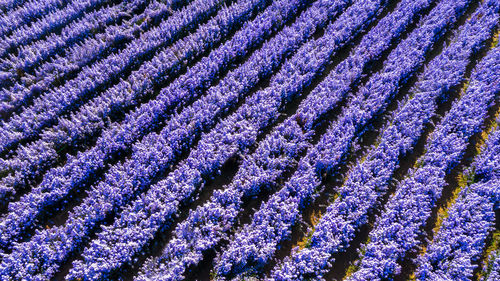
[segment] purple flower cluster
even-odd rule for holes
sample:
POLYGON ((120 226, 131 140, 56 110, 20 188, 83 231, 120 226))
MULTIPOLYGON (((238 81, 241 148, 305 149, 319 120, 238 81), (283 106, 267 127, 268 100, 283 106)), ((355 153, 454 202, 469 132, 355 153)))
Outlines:
POLYGON ((6 0, 0 3, 0 15, 2 15, 8 12, 12 9, 17 7, 20 5, 24 4, 25 1, 23 0, 6 0))
POLYGON ((416 275, 418 280, 471 280, 473 276, 473 272, 477 265, 476 263, 482 254, 489 234, 494 228, 495 218, 495 211, 494 204, 498 204, 498 200, 500 197, 500 180, 490 180, 485 182, 476 183, 463 189, 460 193, 455 203, 448 211, 448 215, 423 257, 419 259, 419 267, 416 275))
POLYGON ((483 281, 492 281, 499 280, 500 278, 500 250, 498 249, 492 253, 486 258, 490 259, 488 260, 489 268, 486 269, 486 275, 480 280, 483 281))
POLYGON ((461 29, 454 42, 439 55, 429 63, 416 85, 411 91, 415 96, 402 106, 395 114, 390 126, 385 129, 377 146, 369 152, 365 159, 356 165, 349 173, 346 181, 338 191, 339 196, 329 207, 316 226, 308 247, 293 255, 292 258, 277 266, 273 276, 277 279, 293 279, 305 277, 321 276, 324 271, 331 267, 333 261, 332 254, 344 251, 355 236, 360 227, 367 223, 367 215, 377 206, 377 202, 387 191, 387 187, 398 164, 400 156, 410 152, 437 109, 438 100, 442 101, 447 99, 448 90, 460 84, 464 79, 466 68, 470 61, 471 55, 477 52, 498 22, 498 14, 494 8, 486 4, 481 7, 461 29), (485 16, 479 18, 480 13, 485 16))
MULTIPOLYGON (((102 163, 112 152, 132 144, 131 140, 137 139, 140 135, 145 133, 146 129, 146 124, 151 124, 158 122, 154 119, 149 122, 146 120, 138 118, 128 118, 129 124, 123 125, 117 124, 98 144, 94 149, 84 154, 73 162, 60 169, 54 169, 46 178, 42 184, 18 202, 11 204, 10 208, 11 212, 2 225, 11 230, 3 229, 4 236, 5 241, 11 240, 15 236, 23 229, 22 225, 27 223, 35 219, 37 213, 45 207, 61 200, 68 192, 82 183, 91 174, 103 164, 98 164, 97 159, 103 159, 99 161, 102 163), (93 167, 89 165, 89 159, 93 159, 93 167), (138 126, 137 120, 145 122, 138 126), (121 134, 116 135, 117 130, 122 130, 121 134), (114 143, 114 147, 109 145, 114 143)), ((210 65, 215 65, 208 60, 202 62, 194 68, 195 72, 188 72, 181 86, 178 84, 171 85, 180 87, 172 87, 165 92, 166 96, 159 96, 162 98, 141 108, 142 109, 134 113, 133 117, 139 116, 153 118, 159 118, 155 115, 162 114, 161 110, 165 110, 166 102, 161 102, 173 98, 172 93, 179 94, 179 90, 185 89, 186 94, 193 92, 188 90, 192 90, 190 82, 195 74, 205 74, 201 69, 210 70, 205 66, 210 65)), ((208 57, 215 59, 220 57, 220 54, 243 53, 241 41, 237 35, 234 41, 230 42, 212 56, 208 57)), ((249 32, 251 27, 240 32, 241 36, 249 32)), ((277 38, 277 40, 284 38, 288 35, 284 33, 277 38)), ((259 56, 255 56, 254 63, 261 60, 259 56)), ((198 108, 194 108, 194 112, 203 107, 202 102, 198 108)), ((269 45, 267 50, 272 50, 273 45, 269 45)), ((188 113, 183 116, 188 116, 192 113, 188 113)), ((211 72, 206 73, 209 77, 211 72)), ((267 54, 263 51, 262 55, 267 54)), ((258 20, 256 23, 261 24, 258 20)), ((225 64, 222 60, 221 64, 225 64)), ((223 87, 220 91, 224 91, 223 87)), ((256 35, 261 34, 257 32, 256 35)))
MULTIPOLYGON (((0 15, 0 36, 4 37, 9 34, 14 30, 20 27, 20 26, 29 24, 30 22, 34 20, 50 13, 56 10, 66 6, 70 1, 66 0, 32 0, 21 5, 20 4, 16 7, 14 11, 10 11, 7 13, 0 15)), ((14 4, 14 3, 11 4, 5 3, 9 6, 13 6, 19 3, 14 4)))
MULTIPOLYGON (((461 99, 455 103, 450 111, 432 134, 426 146, 426 153, 418 160, 422 165, 411 170, 408 175, 396 188, 395 194, 390 198, 374 228, 369 235, 370 241, 366 247, 366 253, 362 258, 359 270, 352 275, 351 280, 358 280, 367 278, 376 279, 390 278, 399 272, 400 268, 398 262, 410 251, 421 244, 419 236, 437 201, 440 197, 443 189, 446 185, 445 177, 453 167, 457 165, 465 152, 470 137, 480 131, 488 110, 494 102, 500 90, 500 66, 498 62, 500 58, 500 48, 496 47, 479 63, 471 77, 467 91, 461 99)), ((498 2, 485 2, 490 5, 498 12, 498 2)))
MULTIPOLYGON (((34 177, 52 164, 58 157, 57 151, 69 145, 70 139, 65 143, 61 140, 61 144, 57 142, 59 135, 65 136, 62 130, 50 131, 42 133, 42 139, 26 146, 23 146, 19 149, 17 157, 7 161, 4 166, 9 170, 17 171, 15 175, 11 175, 3 179, 0 188, 0 199, 5 200, 14 193, 16 189, 22 189, 28 184, 30 179, 34 177)), ((91 42, 90 46, 82 45, 82 48, 76 49, 74 53, 67 58, 61 58, 60 62, 63 67, 74 68, 73 59, 83 60, 82 63, 89 62, 88 54, 98 55, 105 48, 112 47, 112 43, 101 44, 107 40, 115 41, 132 31, 127 28, 128 24, 125 23, 125 27, 119 26, 107 30, 103 37, 96 38, 92 41, 100 42, 96 45, 91 42)), ((138 19, 159 18, 161 15, 169 12, 169 6, 161 5, 152 5, 150 11, 143 14, 138 19)), ((61 129, 68 128, 65 124, 69 121, 64 122, 60 125, 61 129)), ((72 126, 66 132, 68 135, 76 126, 72 126)), ((92 110, 88 113, 89 117, 95 116, 92 110)), ((143 24, 140 28, 144 28, 143 24)), ((72 173, 75 173, 74 168, 72 173)))
POLYGON ((500 115, 495 122, 498 124, 494 125, 497 130, 488 137, 485 146, 481 149, 481 153, 475 158, 474 173, 476 180, 480 180, 487 179, 491 177, 500 178, 500 135, 498 127, 500 123, 500 115))

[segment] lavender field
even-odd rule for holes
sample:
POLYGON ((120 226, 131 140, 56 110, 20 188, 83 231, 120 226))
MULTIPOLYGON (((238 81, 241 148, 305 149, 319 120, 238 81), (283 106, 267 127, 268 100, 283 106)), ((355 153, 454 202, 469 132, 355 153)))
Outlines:
POLYGON ((500 281, 500 0, 0 0, 0 280, 461 280, 500 281))

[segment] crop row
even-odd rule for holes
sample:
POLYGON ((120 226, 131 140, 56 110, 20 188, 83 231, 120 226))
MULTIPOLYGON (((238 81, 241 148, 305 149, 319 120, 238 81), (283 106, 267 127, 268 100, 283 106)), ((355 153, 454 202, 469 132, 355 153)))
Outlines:
POLYGON ((463 187, 447 213, 442 224, 432 242, 427 248, 425 254, 417 259, 418 267, 416 276, 418 280, 437 279, 469 280, 473 278, 473 273, 477 266, 478 261, 485 250, 488 237, 495 228, 495 212, 500 208, 500 184, 499 180, 500 172, 500 132, 499 128, 500 118, 498 116, 491 126, 493 131, 485 136, 486 140, 484 145, 480 148, 480 153, 474 158, 474 162, 466 173, 468 186, 463 187))
POLYGON ((79 18, 85 14, 95 9, 99 9, 102 6, 110 4, 110 0, 93 0, 89 1, 83 0, 75 0, 62 9, 49 14, 42 19, 33 23, 28 27, 17 28, 12 34, 0 41, 0 57, 3 57, 18 46, 28 44, 58 30, 66 25, 70 22, 79 18))
POLYGON ((64 7, 68 4, 69 1, 61 0, 32 0, 26 2, 22 5, 18 7, 13 11, 0 15, 0 37, 4 37, 9 35, 12 31, 18 28, 24 24, 25 25, 29 24, 31 21, 64 7))

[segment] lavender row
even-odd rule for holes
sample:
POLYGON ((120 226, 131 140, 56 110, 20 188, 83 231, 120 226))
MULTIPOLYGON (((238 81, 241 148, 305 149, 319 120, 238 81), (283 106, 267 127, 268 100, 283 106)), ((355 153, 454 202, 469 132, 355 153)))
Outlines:
POLYGON ((488 265, 489 265, 487 269, 485 269, 486 273, 480 280, 483 281, 491 281, 500 280, 500 250, 498 248, 487 257, 488 259, 488 265))
POLYGON ((185 31, 191 30, 202 20, 210 16, 218 10, 224 1, 220 0, 195 0, 195 1, 170 17, 158 26, 140 35, 140 37, 127 44, 126 48, 82 70, 75 79, 66 82, 63 86, 51 90, 35 100, 34 104, 19 114, 14 116, 0 128, 0 154, 18 144, 22 140, 35 136, 45 127, 56 122, 58 116, 63 113, 79 107, 83 103, 91 97, 97 94, 102 87, 106 86, 119 77, 121 73, 140 64, 140 59, 149 55, 154 52, 160 47, 172 43, 185 31))
POLYGON ((268 201, 262 204, 259 210, 254 214, 252 223, 246 225, 239 231, 217 259, 214 272, 220 276, 225 276, 238 273, 251 267, 255 269, 266 264, 272 257, 280 242, 288 238, 290 234, 291 226, 299 219, 300 211, 314 195, 321 182, 322 174, 332 174, 345 156, 357 134, 361 132, 364 126, 379 113, 383 111, 388 103, 397 92, 399 85, 403 84, 418 68, 423 62, 427 53, 433 45, 467 7, 468 1, 455 1, 449 0, 440 3, 429 15, 424 18, 422 25, 415 30, 390 53, 381 71, 373 75, 368 82, 348 104, 340 118, 332 124, 314 148, 309 150, 306 156, 299 163, 296 171, 282 189, 272 195, 268 201))
POLYGON ((346 181, 339 191, 339 196, 336 200, 328 209, 316 226, 307 248, 295 254, 275 269, 274 276, 279 279, 287 279, 311 277, 321 277, 334 261, 331 255, 344 251, 348 248, 350 243, 360 228, 367 223, 368 216, 377 205, 378 200, 387 192, 387 188, 398 165, 400 157, 412 151, 415 144, 437 110, 438 101, 442 102, 447 99, 448 90, 459 85, 464 79, 466 68, 470 61, 471 55, 478 52, 483 44, 487 40, 492 29, 497 25, 498 16, 494 8, 484 5, 470 19, 461 30, 454 43, 449 46, 439 55, 429 63, 416 85, 410 92, 415 96, 405 104, 397 112, 389 127, 385 129, 381 136, 379 145, 370 151, 365 159, 359 163, 350 171, 346 181))
POLYGON ((500 123, 500 118, 497 118, 494 131, 488 135, 486 142, 479 155, 475 156, 474 163, 467 173, 472 173, 475 183, 463 188, 454 203, 447 212, 447 215, 432 242, 426 249, 424 256, 417 258, 418 267, 416 276, 418 280, 426 280, 438 278, 452 280, 471 280, 478 261, 482 255, 490 232, 495 229, 495 212, 500 206, 500 183, 498 179, 500 166, 496 165, 500 158, 500 131, 497 127, 500 123))
POLYGON ((95 9, 99 9, 103 6, 111 3, 111 0, 73 0, 72 2, 62 9, 53 12, 27 26, 20 27, 13 31, 12 34, 0 40, 0 57, 3 57, 20 46, 29 44, 34 41, 42 38, 48 34, 65 26, 69 23, 81 17, 86 13, 90 12, 95 9))
POLYGON ((243 201, 254 195, 261 193, 261 189, 273 186, 283 174, 293 166, 298 157, 309 145, 310 137, 314 133, 313 124, 317 124, 321 117, 337 105, 350 89, 349 85, 355 85, 360 78, 367 64, 377 59, 406 28, 432 1, 417 1, 410 0, 399 3, 395 11, 385 17, 364 37, 348 58, 340 63, 306 98, 299 106, 298 111, 281 124, 261 143, 253 154, 245 158, 231 184, 220 191, 216 191, 209 201, 192 212, 186 220, 176 227, 173 238, 168 243, 158 261, 154 261, 146 265, 146 271, 160 272, 164 275, 181 274, 190 266, 196 265, 203 257, 204 252, 211 249, 225 237, 225 232, 232 228, 242 207, 243 201), (319 110, 314 114, 308 114, 311 108, 319 110))
MULTIPOLYGON (((340 33, 340 28, 344 22, 344 13, 336 22, 327 28, 323 37, 307 44, 294 55, 271 80, 269 87, 248 98, 243 106, 208 133, 202 136, 197 148, 193 150, 188 158, 164 180, 152 186, 149 191, 124 209, 112 226, 106 227, 84 251, 83 256, 86 263, 78 262, 73 266, 72 278, 88 278, 100 270, 110 270, 106 267, 113 263, 115 267, 131 260, 152 238, 162 225, 170 223, 180 204, 189 202, 195 192, 203 189, 206 180, 219 173, 219 169, 232 155, 245 152, 256 140, 266 127, 275 122, 287 103, 292 102, 311 81, 314 77, 320 74, 322 69, 329 61, 335 51, 350 40, 368 21, 364 21, 340 33)), ((178 140, 163 132, 161 136, 148 139, 142 146, 151 147, 157 143, 162 143, 162 147, 175 152, 178 140)), ((211 112, 219 111, 211 98, 198 108, 202 116, 209 116, 211 112)), ((175 274, 163 278, 181 278, 175 274)), ((155 155, 156 164, 163 157, 155 155)), ((353 17, 349 7, 346 13, 353 17)), ((158 151, 160 147, 152 147, 153 151, 158 151)), ((322 3, 328 7, 332 3, 322 3)), ((182 134, 195 134, 188 131, 182 134)))
POLYGON ((32 0, 18 7, 13 11, 0 15, 0 37, 4 37, 10 34, 14 30, 18 28, 24 24, 29 24, 33 20, 43 16, 63 7, 67 5, 71 1, 67 0, 32 0))
POLYGON ((456 202, 448 211, 448 215, 440 228, 433 241, 429 246, 424 256, 418 259, 417 280, 472 280, 473 274, 478 265, 476 263, 481 256, 485 247, 487 239, 491 231, 495 229, 495 211, 498 207, 500 196, 500 180, 487 180, 489 181, 476 183, 463 189, 460 193, 456 202))
MULTIPOLYGON (((88 136, 92 136, 106 128, 106 118, 116 112, 123 113, 139 104, 147 97, 153 94, 153 87, 175 77, 183 68, 224 38, 255 13, 263 9, 270 1, 252 1, 243 1, 240 5, 225 8, 207 23, 199 27, 197 31, 178 41, 171 46, 158 53, 152 60, 145 63, 127 79, 120 82, 89 102, 78 111, 71 114, 69 118, 60 119, 57 126, 42 134, 42 139, 23 148, 23 153, 27 158, 16 158, 10 166, 17 171, 15 177, 7 178, 1 181, 7 186, 12 186, 14 190, 22 189, 30 183, 29 179, 33 178, 42 173, 57 159, 57 153, 51 154, 47 151, 57 151, 59 147, 74 148, 83 143, 88 136), (34 151, 46 151, 42 154, 31 153, 34 151)), ((210 80, 215 80, 222 69, 245 56, 253 47, 260 44, 269 37, 273 30, 294 16, 285 14, 273 19, 268 12, 266 16, 259 16, 259 20, 250 25, 246 24, 243 31, 239 31, 231 40, 205 58, 180 78, 192 79, 193 75, 200 77, 197 82, 203 85, 211 85, 210 80)), ((177 92, 177 99, 165 106, 165 115, 181 108, 182 104, 190 104, 198 95, 181 96, 177 92)), ((160 97, 165 94, 160 91, 160 97)))
POLYGON ((500 178, 500 135, 499 131, 500 123, 500 117, 497 117, 496 123, 495 125, 496 131, 493 136, 489 136, 484 147, 479 155, 475 159, 475 165, 474 170, 475 180, 481 180, 486 179, 492 177, 496 178, 500 178))
POLYGON ((29 77, 22 79, 21 83, 26 87, 29 83, 33 83, 29 76, 33 74, 33 68, 52 57, 56 54, 64 52, 64 48, 68 48, 81 41, 87 37, 97 33, 101 33, 108 25, 116 24, 139 11, 146 5, 146 1, 142 0, 135 0, 94 10, 86 14, 80 19, 74 21, 66 26, 58 33, 50 34, 42 40, 36 41, 28 45, 24 44, 20 45, 15 55, 11 53, 2 64, 2 70, 4 74, 0 83, 11 86, 17 79, 27 75, 29 77))
MULTIPOLYGON (((495 96, 500 92, 500 48, 496 47, 480 62, 472 76, 466 93, 452 108, 430 137, 426 147, 426 152, 419 160, 419 167, 412 169, 401 183, 397 185, 395 194, 389 200, 374 228, 370 233, 370 242, 366 247, 366 252, 360 264, 360 269, 352 275, 352 281, 367 277, 375 279, 390 278, 399 272, 400 268, 398 261, 404 257, 408 251, 416 248, 420 243, 419 237, 424 226, 441 194, 442 190, 446 185, 445 177, 454 166, 458 164, 467 147, 469 138, 480 130, 489 108, 495 102, 495 96)), ((492 1, 487 3, 498 13, 498 2, 492 1)))
POLYGON ((17 83, 9 89, 4 89, 0 90, 0 118, 7 119, 13 112, 21 110, 21 106, 25 106, 31 100, 37 97, 47 91, 52 87, 66 80, 73 72, 75 76, 81 68, 104 57, 108 53, 115 49, 121 49, 120 45, 127 43, 136 38, 143 32, 150 28, 152 23, 160 21, 176 7, 180 0, 172 0, 166 4, 156 1, 152 1, 141 14, 136 15, 124 22, 114 25, 108 26, 104 32, 88 38, 64 51, 64 54, 57 56, 50 61, 38 67, 35 71, 34 77, 27 78, 25 82, 17 83))
POLYGON ((13 9, 24 4, 25 0, 6 0, 1 3, 0 4, 0 11, 5 14, 6 13, 12 9, 13 9))
MULTIPOLYGON (((154 175, 166 170, 175 163, 181 150, 186 150, 194 139, 194 135, 198 135, 219 117, 230 107, 234 107, 241 98, 261 79, 271 74, 285 57, 313 34, 317 27, 325 24, 329 16, 334 17, 346 3, 340 2, 314 14, 305 22, 286 28, 249 58, 246 63, 230 73, 215 87, 210 88, 208 96, 196 102, 189 108, 169 122, 160 134, 151 134, 143 139, 141 143, 134 145, 134 155, 127 161, 111 168, 106 178, 91 190, 87 199, 70 214, 65 226, 37 232, 30 242, 16 245, 11 255, 5 258, 0 270, 4 274, 12 274, 21 265, 36 263, 36 268, 42 268, 47 272, 51 273, 65 257, 79 246, 90 231, 103 220, 105 216, 115 212, 148 186, 154 175), (36 252, 40 250, 46 253, 46 258, 32 260, 22 252, 36 252), (205 106, 209 104, 216 109, 211 111, 205 106), (194 115, 202 120, 195 120, 189 115, 194 115), (109 203, 95 204, 102 201, 109 203), (166 145, 170 142, 174 147, 166 145), (58 242, 61 238, 65 243, 58 242), (169 135, 174 138, 166 139, 169 135)), ((93 163, 95 158, 112 149, 116 150, 131 144, 122 143, 134 136, 127 127, 120 132, 112 131, 110 135, 88 153, 86 159, 81 159, 83 164, 93 163)), ((131 128, 141 128, 140 124, 151 124, 147 118, 155 118, 152 114, 142 114, 140 118, 131 118, 131 128)), ((159 109, 160 103, 147 109, 152 110, 159 109)), ((19 274, 28 274, 34 271, 26 271, 19 274)), ((76 171, 80 173, 81 167, 76 171)))
MULTIPOLYGON (((18 202, 12 203, 9 207, 10 211, 0 224, 3 233, 1 243, 7 244, 24 229, 26 222, 32 223, 39 212, 64 199, 73 188, 72 184, 77 186, 82 184, 86 181, 86 177, 91 175, 94 169, 101 167, 111 158, 127 148, 137 140, 151 131, 149 127, 137 126, 135 118, 126 119, 125 124, 116 123, 107 131, 94 148, 75 159, 71 160, 69 165, 49 171, 41 185, 25 196, 18 202), (119 137, 125 138, 125 143, 113 147, 117 141, 123 141, 119 137), (94 166, 88 165, 89 157, 92 157, 94 166), (65 192, 61 194, 61 184, 65 188, 65 192), (121 131, 120 137, 115 136, 117 131, 121 131), (110 150, 108 140, 113 144, 110 150), (128 126, 136 129, 128 131, 128 126), (68 176, 70 185, 65 182, 68 176), (75 174, 75 169, 82 171, 75 174), (96 163, 96 155, 100 161, 96 163), (55 189, 56 193, 48 192, 55 189)), ((115 88, 107 95, 113 103, 120 100, 119 91, 127 93, 129 89, 134 88, 138 96, 142 90, 151 90, 153 82, 162 78, 151 71, 174 72, 167 69, 169 60, 173 61, 173 69, 178 64, 179 48, 185 48, 187 55, 194 54, 197 50, 190 50, 189 46, 206 47, 212 45, 209 39, 220 40, 225 34, 220 34, 218 39, 215 32, 219 29, 220 33, 229 32, 242 20, 246 20, 255 10, 259 10, 265 7, 266 1, 242 0, 235 4, 222 9, 210 22, 200 28, 200 32, 187 37, 187 39, 201 39, 197 45, 195 40, 188 40, 182 45, 174 45, 170 52, 165 52, 165 59, 161 56, 152 62, 154 64, 145 64, 146 68, 130 76, 136 78, 136 85, 121 83, 123 89, 115 88), (204 38, 209 29, 213 38, 204 38), (152 80, 141 81, 140 79, 149 75, 152 80)), ((259 28, 264 18, 260 16, 256 21, 256 25, 248 25, 227 43, 197 64, 177 81, 191 82, 193 77, 198 77, 200 82, 205 81, 209 84, 208 78, 215 79, 218 70, 208 66, 216 66, 220 68, 228 62, 220 59, 231 59, 230 54, 239 53, 244 56, 245 46, 251 48, 252 42, 242 45, 242 34, 250 39, 264 40, 266 31, 254 32, 256 36, 248 36, 254 27, 259 28), (202 71, 204 69, 210 72, 202 71)), ((34 147, 24 154, 32 159, 43 159, 51 155, 53 159, 57 159, 56 147, 52 147, 44 143, 36 142, 34 147), (37 151, 43 152, 39 158, 35 157, 37 151)), ((171 112, 183 104, 181 99, 177 103, 171 102, 162 103, 166 110, 171 112)), ((2 180, 7 187, 18 188, 23 182, 16 182, 11 186, 8 177, 2 180)), ((179 95, 179 83, 172 83, 168 89, 179 95)), ((89 117, 95 116, 91 110, 100 108, 98 101, 95 106, 88 108, 89 117)), ((77 131, 79 121, 74 126, 68 129, 77 131)), ((283 18, 278 17, 274 22, 286 19, 285 14, 283 18)), ((157 100, 152 100, 149 104, 159 104, 157 100)), ((40 160, 34 164, 47 164, 40 160)), ((144 111, 133 113, 143 115, 144 111)), ((195 95, 184 97, 193 99, 195 95)), ((141 108, 147 108, 148 104, 144 104, 141 108)), ((160 93, 159 98, 165 95, 160 93)), ((65 129, 59 132, 65 133, 65 129)), ((267 18, 269 13, 264 14, 267 18)), ((178 98, 182 96, 173 96, 178 98)))

